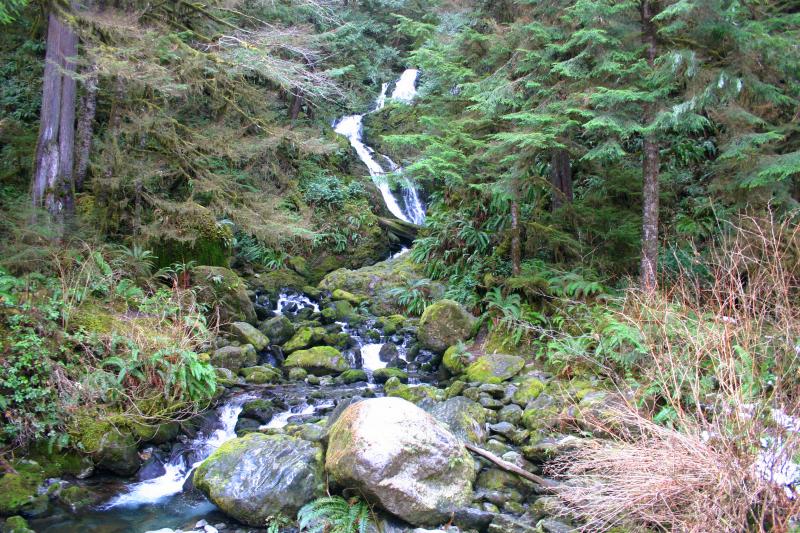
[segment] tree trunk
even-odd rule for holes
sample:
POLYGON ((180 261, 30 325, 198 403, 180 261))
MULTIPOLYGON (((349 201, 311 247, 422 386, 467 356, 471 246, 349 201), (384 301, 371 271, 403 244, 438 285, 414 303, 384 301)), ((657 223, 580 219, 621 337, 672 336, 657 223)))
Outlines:
POLYGON ((521 233, 519 223, 519 207, 520 199, 519 180, 515 176, 511 183, 511 234, 512 232, 511 249, 512 275, 516 276, 520 275, 521 269, 521 233))
MULTIPOLYGON (((641 270, 640 274, 642 288, 646 291, 651 292, 655 290, 657 286, 658 226, 659 208, 659 149, 654 134, 646 134, 643 143, 643 226, 641 270)), ((642 0, 641 5, 642 31, 642 38, 646 48, 646 59, 650 69, 654 69, 657 52, 657 41, 656 28, 652 18, 658 13, 656 0, 642 0)), ((644 125, 648 126, 653 121, 655 114, 654 105, 646 104, 644 111, 644 125)))
POLYGON ((571 203, 574 197, 573 190, 571 168, 569 153, 566 150, 561 149, 553 151, 551 159, 550 179, 553 190, 552 210, 554 211, 561 207, 564 203, 571 203))
POLYGON ((96 113, 97 93, 97 67, 93 62, 87 69, 86 76, 86 80, 84 84, 85 92, 81 97, 79 106, 80 110, 77 128, 76 143, 76 147, 77 157, 75 175, 75 191, 81 191, 87 173, 91 148, 94 118, 96 113))
POLYGON ((290 110, 290 119, 293 121, 297 119, 301 110, 303 100, 302 96, 295 94, 293 97, 292 104, 290 110))
POLYGON ((54 13, 49 14, 40 127, 34 166, 32 197, 34 207, 45 207, 58 225, 63 226, 66 215, 73 210, 73 162, 74 156, 76 80, 72 74, 75 70, 74 58, 77 53, 78 38, 75 32, 54 13))

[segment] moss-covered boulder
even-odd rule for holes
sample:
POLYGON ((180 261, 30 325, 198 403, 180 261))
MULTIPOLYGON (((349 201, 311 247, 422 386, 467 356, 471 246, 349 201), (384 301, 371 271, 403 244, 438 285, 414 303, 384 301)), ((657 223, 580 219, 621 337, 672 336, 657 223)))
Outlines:
POLYGON ((94 465, 90 458, 72 449, 57 449, 51 446, 46 442, 38 442, 28 450, 27 458, 36 462, 43 468, 45 477, 50 478, 61 477, 65 475, 70 475, 79 478, 85 478, 92 474, 94 469, 94 465))
POLYGON ((263 527, 269 518, 279 515, 294 516, 303 505, 314 499, 324 495, 325 482, 323 476, 322 451, 318 446, 301 439, 279 434, 268 435, 257 433, 251 433, 243 437, 226 442, 198 467, 194 476, 194 485, 224 512, 239 521, 252 526, 263 527))
POLYGON ((391 378, 397 378, 402 383, 408 383, 408 373, 398 368, 386 368, 379 368, 373 371, 373 378, 376 383, 384 383, 391 378))
POLYGON ((522 357, 503 354, 488 354, 480 357, 466 368, 466 375, 469 382, 475 382, 497 384, 510 379, 519 373, 524 366, 525 362, 522 357))
POLYGON ((401 329, 406 321, 406 317, 399 314, 392 315, 378 318, 376 325, 381 328, 386 335, 393 335, 401 329))
POLYGON ((338 485, 355 489, 369 500, 413 525, 422 526, 440 525, 448 520, 453 512, 468 505, 472 500, 472 482, 476 476, 474 461, 458 438, 431 416, 411 403, 399 398, 384 397, 365 400, 352 404, 345 409, 330 429, 325 466, 331 477, 338 485))
POLYGON ((73 485, 62 489, 58 495, 58 501, 69 509, 74 512, 84 509, 96 503, 101 498, 98 494, 84 487, 73 485))
POLYGON ((270 339, 248 322, 233 322, 230 326, 230 330, 233 337, 243 344, 250 344, 258 351, 260 351, 267 347, 270 343, 270 339))
POLYGON ((513 402, 518 405, 524 407, 530 402, 536 399, 544 391, 546 386, 544 382, 538 378, 534 377, 527 377, 517 384, 517 389, 514 393, 512 399, 513 402))
POLYGON ((254 419, 264 424, 268 423, 273 417, 275 409, 271 401, 263 399, 257 399, 246 402, 243 406, 240 415, 242 417, 254 419))
POLYGON ((138 423, 132 421, 128 424, 137 439, 142 442, 157 444, 163 444, 171 441, 176 438, 181 425, 177 422, 167 422, 159 424, 152 424, 138 423))
POLYGON ((320 327, 301 327, 292 337, 292 338, 283 345, 283 349, 284 353, 289 354, 295 351, 305 349, 314 346, 323 342, 326 334, 327 333, 325 329, 320 327))
MULTIPOLYGON (((365 297, 369 302, 371 311, 378 316, 386 316, 404 313, 404 307, 398 303, 396 298, 391 292, 393 288, 405 286, 427 277, 422 268, 406 255, 398 258, 388 260, 355 270, 339 269, 325 276, 319 285, 321 289, 333 291, 337 289, 341 289, 359 297, 365 297)), ((444 293, 444 286, 437 282, 432 282, 427 288, 433 298, 441 298, 444 293)))
POLYGON ((459 345, 451 346, 445 351, 442 361, 442 364, 450 374, 456 376, 462 374, 466 369, 466 363, 467 359, 466 355, 459 345))
POLYGON ((462 396, 457 396, 435 405, 430 409, 430 414, 443 423, 457 436, 462 439, 477 444, 485 443, 487 437, 486 424, 486 411, 481 405, 462 396))
POLYGON ((439 353, 444 352, 447 348, 467 339, 470 337, 475 320, 475 318, 458 303, 452 300, 445 299, 434 303, 426 308, 421 317, 418 328, 418 337, 423 347, 439 353))
POLYGON ((291 321, 284 315, 279 315, 261 323, 259 330, 274 344, 281 345, 288 341, 295 333, 295 328, 291 321))
POLYGON ((237 374, 241 368, 245 367, 254 366, 258 360, 258 356, 255 349, 252 345, 247 344, 242 346, 226 346, 215 351, 211 356, 210 361, 213 366, 219 368, 225 368, 237 374))
POLYGON ((126 421, 120 417, 120 423, 116 424, 106 418, 100 418, 88 412, 74 418, 68 431, 73 441, 77 443, 78 447, 88 454, 99 467, 116 474, 123 476, 133 475, 141 465, 141 460, 137 452, 137 446, 138 442, 132 431, 125 425, 126 421))
POLYGON ((415 404, 419 404, 424 401, 440 401, 444 399, 444 395, 443 391, 433 386, 425 384, 411 386, 403 383, 396 377, 391 377, 384 383, 384 391, 387 396, 392 397, 400 398, 415 404))
POLYGON ((342 373, 350 368, 347 358, 338 350, 332 347, 326 346, 319 346, 304 350, 299 350, 292 353, 288 356, 284 363, 285 368, 302 368, 308 372, 315 375, 326 375, 342 373))
POLYGON ((282 376, 282 373, 274 367, 270 365, 260 365, 240 369, 239 374, 244 378, 247 383, 261 385, 259 384, 274 383, 279 382, 282 376))
POLYGON ((274 299, 281 291, 290 290, 301 292, 303 287, 308 284, 307 280, 295 271, 288 269, 279 269, 259 273, 250 279, 250 283, 253 289, 259 289, 265 292, 274 299))
POLYGON ((37 496, 37 490, 45 480, 44 470, 36 461, 21 460, 10 463, 15 472, 5 472, 0 479, 0 516, 15 515, 34 502, 37 496))
POLYGON ((12 516, 7 518, 0 529, 4 533, 37 533, 32 529, 30 529, 27 521, 21 516, 12 516))
POLYGON ((157 267, 166 267, 176 263, 191 263, 213 266, 227 267, 231 256, 232 231, 228 225, 218 223, 213 214, 206 208, 194 203, 184 205, 176 216, 166 217, 158 228, 157 235, 150 240, 150 247, 157 259, 157 267))
POLYGON ((196 292, 198 301, 208 306, 214 317, 219 316, 219 320, 222 324, 238 321, 256 323, 256 313, 248 294, 244 283, 235 272, 227 268, 212 266, 198 266, 191 271, 191 282, 196 292))
POLYGON ((332 291, 332 300, 338 300, 345 301, 354 306, 358 306, 365 301, 366 301, 366 297, 362 296, 358 296, 342 289, 336 289, 332 291))
POLYGON ((368 378, 366 372, 361 369, 349 369, 342 373, 337 379, 343 383, 350 384, 360 382, 366 382, 368 378))

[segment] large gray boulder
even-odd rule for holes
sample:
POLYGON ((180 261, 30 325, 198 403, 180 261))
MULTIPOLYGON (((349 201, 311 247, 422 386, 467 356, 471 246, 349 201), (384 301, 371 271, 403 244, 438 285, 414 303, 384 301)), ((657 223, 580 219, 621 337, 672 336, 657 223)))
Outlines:
POLYGON ((442 353, 449 347, 469 338, 476 319, 462 306, 457 302, 445 299, 428 306, 421 316, 418 329, 418 337, 422 346, 435 352, 442 353))
POLYGON ((226 442, 198 467, 194 476, 194 485, 224 512, 242 523, 254 526, 265 526, 268 516, 275 516, 281 513, 292 517, 306 503, 324 494, 322 452, 318 447, 307 441, 285 435, 268 435, 257 433, 250 433, 243 437, 226 442))
POLYGON ((414 525, 431 526, 446 522, 453 512, 468 505, 472 499, 472 483, 476 474, 474 461, 459 439, 430 415, 405 399, 386 397, 366 400, 350 405, 330 428, 325 467, 335 482, 344 487, 354 488, 389 512, 414 525))
POLYGON ((436 403, 430 410, 431 415, 444 424, 457 436, 462 439, 477 444, 485 443, 487 437, 486 426, 486 411, 480 404, 462 396, 457 396, 440 403, 436 403))

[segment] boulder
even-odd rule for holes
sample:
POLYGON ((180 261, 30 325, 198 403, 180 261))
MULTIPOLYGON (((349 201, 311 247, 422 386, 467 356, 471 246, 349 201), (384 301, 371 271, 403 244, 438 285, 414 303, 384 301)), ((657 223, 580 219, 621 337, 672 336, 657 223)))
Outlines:
POLYGON ((255 323, 256 315, 254 307, 249 297, 244 283, 235 272, 225 267, 205 266, 198 266, 191 270, 191 282, 196 291, 198 303, 207 304, 214 315, 219 314, 219 322, 224 323, 243 321, 250 323, 255 323))
POLYGON ((308 372, 315 375, 329 375, 342 373, 350 368, 348 360, 340 351, 332 347, 326 346, 319 346, 304 350, 296 351, 289 355, 283 365, 287 368, 302 368, 308 372))
POLYGON ((488 354, 480 357, 466 368, 466 375, 469 382, 475 382, 497 384, 512 378, 521 371, 525 363, 524 359, 518 356, 502 354, 488 354))
POLYGON ((343 487, 353 488, 391 513, 414 525, 423 526, 438 525, 447 521, 453 512, 468 505, 472 500, 472 483, 475 477, 475 463, 458 438, 431 416, 409 402, 398 398, 385 397, 365 400, 348 406, 331 428, 325 466, 333 480, 343 487))
POLYGON ((513 393, 512 401, 516 404, 523 407, 538 397, 545 389, 545 383, 541 380, 535 377, 529 377, 519 382, 517 390, 513 393))
POLYGON ((5 516, 17 514, 34 501, 37 495, 37 490, 44 481, 44 471, 40 465, 33 461, 14 461, 11 465, 16 472, 5 472, 0 479, 0 514, 5 516))
POLYGON ((397 378, 402 383, 408 383, 408 374, 404 371, 398 368, 393 368, 387 367, 385 368, 379 368, 373 371, 373 378, 376 383, 385 383, 391 378, 397 378))
POLYGON ((437 404, 430 410, 430 414, 443 423, 459 438, 477 444, 482 444, 486 439, 486 411, 481 405, 462 396, 458 396, 437 404))
POLYGON ((121 476, 129 476, 135 474, 142 462, 137 451, 137 440, 130 430, 122 426, 118 426, 104 419, 98 419, 88 415, 83 415, 75 418, 72 426, 69 430, 70 435, 83 451, 89 455, 97 465, 108 471, 121 476))
POLYGON ((401 398, 412 403, 417 404, 429 403, 431 401, 440 401, 444 399, 444 395, 441 390, 431 385, 423 384, 412 386, 402 383, 398 377, 391 377, 384 383, 384 391, 387 396, 401 398))
POLYGON ((264 526, 270 516, 285 515, 294 516, 301 506, 324 494, 324 485, 321 449, 309 442, 282 434, 267 435, 259 433, 252 433, 226 442, 199 466, 194 475, 194 485, 224 512, 239 521, 252 526, 264 526))
POLYGON ((450 374, 456 376, 462 374, 466 368, 465 362, 466 358, 464 353, 457 344, 448 348, 447 348, 443 356, 442 362, 443 366, 447 369, 450 374))
POLYGON ((272 419, 274 412, 274 408, 270 400, 258 399, 249 401, 243 405, 240 416, 255 419, 264 424, 268 423, 272 419))
POLYGON ((295 328, 291 321, 284 315, 280 315, 262 322, 259 328, 262 333, 267 336, 272 343, 279 345, 281 345, 288 341, 295 334, 295 328))
POLYGON ((284 344, 283 348, 284 354, 289 354, 295 351, 305 349, 313 346, 322 342, 327 332, 324 328, 318 327, 303 327, 296 332, 289 341, 284 344))
POLYGON ((253 345, 256 351, 260 351, 267 347, 270 343, 270 339, 248 322, 233 322, 230 326, 231 334, 243 344, 248 344, 253 345))
POLYGON ((426 308, 421 317, 418 328, 418 337, 423 347, 436 352, 441 353, 451 346, 470 337, 475 318, 458 303, 452 300, 445 299, 434 303, 426 308))
POLYGON ((383 362, 389 362, 398 357, 399 357, 399 350, 397 345, 391 342, 387 342, 382 345, 379 351, 379 359, 383 362))
POLYGON ((367 297, 354 295, 353 293, 340 289, 333 289, 331 298, 334 300, 338 300, 345 301, 354 306, 358 306, 365 301, 367 297))
POLYGON ((280 381, 282 375, 280 371, 271 365, 261 365, 250 367, 242 368, 239 372, 244 378, 247 383, 258 384, 274 383, 280 381))
POLYGON ((342 382, 346 384, 350 384, 360 382, 366 382, 368 378, 366 372, 361 369, 349 369, 341 374, 338 379, 342 382))
POLYGON ((221 368, 225 368, 237 374, 241 368, 257 365, 258 357, 254 347, 250 344, 242 346, 226 346, 215 351, 211 356, 211 363, 214 367, 221 368))

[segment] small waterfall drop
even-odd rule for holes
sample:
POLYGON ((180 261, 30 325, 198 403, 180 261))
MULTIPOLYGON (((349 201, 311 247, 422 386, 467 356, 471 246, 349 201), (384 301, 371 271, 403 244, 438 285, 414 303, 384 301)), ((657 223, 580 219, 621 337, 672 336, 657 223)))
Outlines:
MULTIPOLYGON (((370 175, 380 191, 388 210, 396 217, 401 220, 419 225, 425 224, 425 208, 420 199, 418 192, 410 179, 402 175, 402 168, 397 165, 385 155, 377 154, 375 150, 363 143, 363 119, 365 114, 344 116, 334 124, 334 132, 347 137, 362 162, 366 165, 370 175), (400 184, 401 192, 398 196, 393 192, 387 180, 388 172, 397 173, 402 176, 400 184), (375 160, 375 155, 380 155, 385 161, 387 169, 375 160)), ((391 98, 405 103, 411 103, 416 95, 416 80, 420 71, 414 69, 407 69, 396 82, 391 98)), ((376 100, 373 112, 381 110, 385 105, 389 84, 383 83, 381 92, 376 100)))

